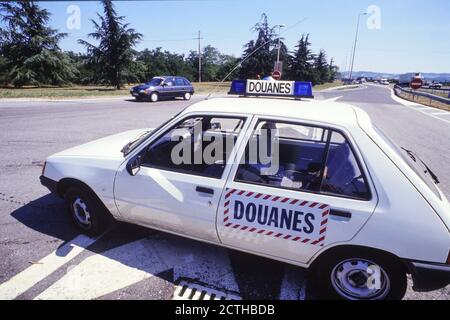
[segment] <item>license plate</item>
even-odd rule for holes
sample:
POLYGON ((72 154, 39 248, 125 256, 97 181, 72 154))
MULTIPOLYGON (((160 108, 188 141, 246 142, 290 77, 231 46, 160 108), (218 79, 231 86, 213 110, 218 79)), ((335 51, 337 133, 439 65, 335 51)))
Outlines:
POLYGON ((139 96, 139 93, 132 93, 133 96, 139 96))

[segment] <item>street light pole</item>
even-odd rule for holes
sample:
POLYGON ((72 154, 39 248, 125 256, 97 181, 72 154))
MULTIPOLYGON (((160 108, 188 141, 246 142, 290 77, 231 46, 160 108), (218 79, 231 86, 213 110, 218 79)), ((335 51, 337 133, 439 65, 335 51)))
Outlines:
POLYGON ((201 76, 201 54, 202 56, 201 51, 201 31, 198 31, 198 46, 199 62, 199 66, 198 70, 199 74, 199 83, 203 82, 202 81, 201 76))
POLYGON ((360 17, 364 15, 367 15, 367 13, 360 13, 358 16, 357 26, 356 31, 355 40, 353 48, 353 52, 351 62, 350 77, 349 77, 351 82, 352 81, 354 64, 355 57, 356 47, 357 44, 359 31, 360 17))
POLYGON ((279 28, 278 33, 278 43, 277 60, 277 66, 278 66, 280 59, 280 55, 281 39, 281 28, 285 27, 285 24, 282 24, 274 26, 274 28, 278 27, 279 28))

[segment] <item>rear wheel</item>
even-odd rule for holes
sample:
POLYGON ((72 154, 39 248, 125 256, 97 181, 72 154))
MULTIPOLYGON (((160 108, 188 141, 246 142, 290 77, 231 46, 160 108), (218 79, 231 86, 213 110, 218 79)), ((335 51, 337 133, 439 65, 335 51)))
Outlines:
POLYGON ((82 232, 91 236, 98 235, 106 228, 108 221, 108 216, 105 208, 91 191, 84 187, 80 186, 72 186, 66 191, 65 196, 66 204, 75 224, 82 232))
POLYGON ((356 249, 344 254, 329 255, 317 262, 317 266, 313 270, 314 288, 318 297, 322 299, 370 300, 398 300, 402 299, 406 291, 407 282, 406 273, 399 261, 392 257, 376 252, 368 252, 365 250, 356 249))
POLYGON ((157 102, 159 100, 159 96, 157 92, 152 92, 154 93, 151 93, 150 97, 150 101, 153 102, 157 102))

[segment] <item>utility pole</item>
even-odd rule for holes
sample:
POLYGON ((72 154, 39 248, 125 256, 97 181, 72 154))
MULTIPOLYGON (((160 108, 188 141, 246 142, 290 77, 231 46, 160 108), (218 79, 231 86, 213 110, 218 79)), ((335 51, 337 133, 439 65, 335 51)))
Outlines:
POLYGON ((199 29, 198 34, 198 46, 199 62, 199 66, 198 70, 199 74, 199 78, 198 80, 200 84, 201 82, 201 55, 202 57, 201 48, 201 32, 199 29))
POLYGON ((287 25, 283 24, 279 24, 279 25, 274 26, 274 28, 278 27, 278 36, 277 57, 277 64, 279 63, 280 59, 281 40, 281 28, 285 27, 287 25))
POLYGON ((358 39, 359 27, 360 21, 360 17, 364 15, 367 15, 367 13, 360 13, 358 16, 357 26, 356 31, 355 40, 353 48, 353 53, 351 61, 350 79, 351 80, 352 80, 354 63, 356 48, 357 43, 358 39))

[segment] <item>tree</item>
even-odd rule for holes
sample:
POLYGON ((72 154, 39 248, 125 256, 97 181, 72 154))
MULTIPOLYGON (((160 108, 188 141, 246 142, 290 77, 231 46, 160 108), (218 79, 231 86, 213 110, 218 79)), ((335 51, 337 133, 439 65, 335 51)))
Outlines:
POLYGON ((328 82, 334 82, 338 76, 339 70, 339 68, 338 67, 334 65, 334 61, 333 57, 330 61, 329 65, 328 76, 328 82))
MULTIPOLYGON (((256 41, 252 40, 244 45, 244 51, 241 59, 242 63, 240 73, 241 78, 254 78, 257 74, 262 75, 266 75, 273 71, 274 64, 276 56, 276 50, 278 42, 274 28, 269 26, 268 19, 266 14, 262 14, 261 19, 253 28, 252 30, 258 34, 256 41)), ((282 42, 281 47, 285 53, 280 51, 283 55, 288 53, 286 47, 282 42)))
POLYGON ((296 47, 295 53, 294 51, 290 62, 290 68, 289 77, 294 80, 301 81, 307 81, 314 82, 314 56, 310 48, 309 35, 303 34, 296 47))
POLYGON ((320 50, 319 54, 316 57, 314 63, 314 84, 323 84, 329 81, 328 75, 329 69, 328 63, 327 63, 326 59, 326 55, 324 50, 320 50))
MULTIPOLYGON (((235 58, 233 56, 225 55, 221 54, 219 50, 211 45, 208 45, 203 48, 202 53, 202 69, 202 77, 203 81, 219 81, 223 79, 232 69, 237 63, 235 58), (230 69, 230 64, 234 63, 234 64, 230 69)), ((188 64, 192 71, 195 80, 198 81, 199 77, 198 72, 198 66, 199 60, 197 51, 191 51, 186 60, 188 64)))
POLYGON ((162 51, 161 46, 153 50, 146 49, 137 54, 137 62, 141 62, 143 64, 145 72, 145 81, 155 76, 172 75, 178 75, 183 76, 189 79, 193 79, 192 70, 189 64, 185 60, 184 55, 168 52, 170 51, 162 51))
POLYGON ((92 44, 80 38, 79 43, 85 46, 90 56, 90 61, 96 65, 98 74, 105 83, 113 85, 119 90, 125 79, 131 76, 134 62, 135 64, 133 47, 141 40, 142 35, 129 27, 129 23, 124 23, 124 17, 117 15, 111 0, 102 0, 104 9, 103 16, 97 13, 99 19, 99 23, 92 19, 91 20, 94 26, 95 31, 87 35, 100 43, 97 45, 92 44))
POLYGON ((76 76, 77 71, 69 57, 61 51, 58 45, 59 41, 67 35, 47 26, 50 18, 50 13, 46 10, 41 8, 33 1, 21 1, 19 2, 0 2, 1 20, 5 25, 5 28, 0 29, 0 49, 2 81, 6 83, 10 83, 17 87, 29 84, 36 85, 48 84, 55 85, 67 84, 76 76))

